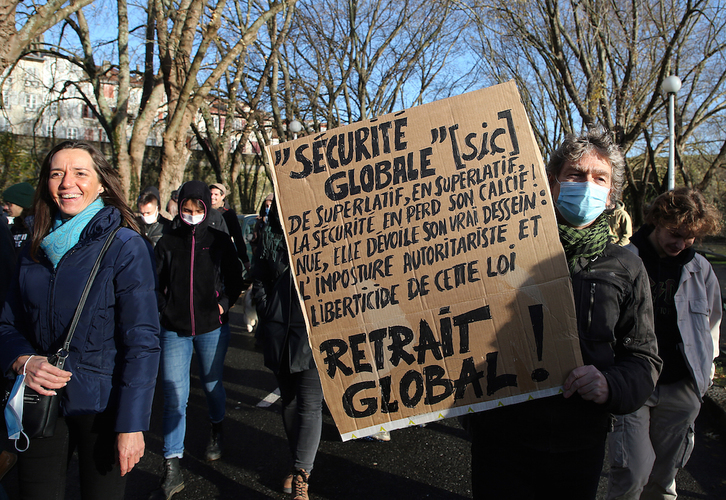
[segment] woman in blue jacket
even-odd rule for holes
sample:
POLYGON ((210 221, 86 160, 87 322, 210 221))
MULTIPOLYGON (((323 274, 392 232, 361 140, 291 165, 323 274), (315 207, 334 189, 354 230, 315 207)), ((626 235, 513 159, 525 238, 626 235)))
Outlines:
POLYGON ((154 261, 150 244, 139 234, 131 211, 124 200, 118 174, 97 149, 84 142, 64 141, 52 149, 43 162, 33 205, 34 216, 30 243, 20 255, 14 280, 0 319, 0 365, 6 375, 25 374, 25 384, 41 394, 50 395, 62 388, 61 414, 52 437, 31 439, 27 450, 19 458, 20 491, 23 499, 46 499, 63 498, 68 458, 75 448, 79 454, 82 499, 123 499, 126 475, 145 453, 143 431, 148 429, 159 358, 159 329, 156 298, 154 261), (46 356, 56 352, 63 343, 87 279, 107 237, 119 225, 125 226, 115 236, 102 261, 73 337, 64 371, 49 363, 46 356))

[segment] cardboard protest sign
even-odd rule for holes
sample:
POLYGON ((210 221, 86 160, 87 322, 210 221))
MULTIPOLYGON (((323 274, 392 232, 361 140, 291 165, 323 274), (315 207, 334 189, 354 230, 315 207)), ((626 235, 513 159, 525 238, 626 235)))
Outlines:
POLYGON ((515 85, 511 82, 269 147, 267 154, 274 171, 276 195, 312 347, 327 402, 344 441, 375 433, 556 394, 570 371, 581 363, 572 292, 541 157, 515 85))

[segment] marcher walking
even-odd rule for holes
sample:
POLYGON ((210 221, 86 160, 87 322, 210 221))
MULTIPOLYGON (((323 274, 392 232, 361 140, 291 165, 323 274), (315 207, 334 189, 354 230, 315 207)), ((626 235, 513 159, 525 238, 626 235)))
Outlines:
POLYGON ((43 395, 51 395, 63 388, 60 415, 52 437, 31 439, 28 449, 19 456, 20 493, 23 499, 64 498, 68 459, 76 449, 79 456, 81 495, 84 500, 123 499, 126 476, 145 453, 143 431, 148 430, 159 359, 159 329, 152 248, 138 232, 132 212, 126 203, 117 172, 96 148, 85 142, 63 141, 50 151, 41 166, 38 188, 34 201, 31 239, 21 253, 16 274, 0 318, 0 366, 4 372, 24 376, 24 385, 43 395), (102 261, 75 330, 64 370, 52 365, 47 358, 61 347, 92 268, 110 234, 120 226, 124 226, 115 235, 102 261))
POLYGON ((221 214, 225 222, 230 236, 236 248, 238 256, 246 270, 250 267, 249 257, 247 253, 247 246, 243 236, 241 227, 235 210, 227 206, 225 200, 227 192, 226 188, 219 183, 209 185, 212 198, 212 207, 221 214))
POLYGON ((260 320, 258 331, 263 339, 265 365, 274 372, 279 386, 282 404, 282 418, 292 458, 291 473, 284 479, 283 490, 287 493, 291 493, 294 500, 308 500, 308 481, 319 446, 322 429, 322 387, 311 350, 301 306, 301 301, 294 284, 285 242, 275 202, 273 201, 269 211, 269 223, 262 231, 252 269, 254 298, 260 320))
POLYGON ((25 222, 25 220, 33 203, 35 189, 28 182, 22 182, 9 187, 3 193, 3 207, 8 219, 8 225, 14 240, 16 255, 18 255, 23 246, 26 242, 30 234, 30 230, 25 222))
POLYGON ((139 226, 141 233, 149 239, 154 246, 169 228, 171 224, 170 220, 165 218, 160 212, 160 197, 158 189, 154 186, 150 186, 141 191, 137 201, 137 207, 140 215, 136 218, 139 226))
POLYGON ((601 130, 577 136, 568 136, 546 166, 557 217, 559 233, 572 279, 581 352, 585 365, 574 369, 565 380, 563 394, 482 412, 471 416, 469 422, 472 435, 472 486, 474 499, 522 499, 549 498, 582 500, 595 499, 602 466, 611 413, 626 414, 640 407, 652 392, 660 367, 652 321, 652 306, 647 274, 641 261, 625 249, 610 243, 607 216, 603 213, 608 205, 619 198, 622 189, 624 158, 607 131, 601 130))
POLYGON ((655 315, 655 329, 663 369, 655 389, 644 405, 631 414, 617 416, 614 430, 609 437, 610 472, 608 499, 676 499, 675 477, 678 469, 684 467, 690 456, 694 443, 694 423, 699 413, 703 396, 712 383, 715 359, 719 353, 719 330, 722 314, 722 306, 719 282, 709 262, 691 247, 697 238, 718 233, 721 227, 721 215, 715 207, 707 203, 702 194, 689 188, 680 188, 663 194, 656 198, 646 213, 646 224, 634 235, 628 248, 641 257, 649 275, 655 315))
POLYGON ((210 437, 204 456, 209 462, 222 457, 222 434, 226 397, 222 377, 224 362, 230 336, 228 313, 242 291, 242 269, 229 235, 210 226, 209 215, 213 212, 210 192, 206 184, 200 181, 188 181, 179 191, 179 213, 172 223, 171 230, 160 239, 155 248, 160 295, 159 302, 161 317, 161 368, 164 398, 163 433, 164 474, 159 488, 151 497, 168 499, 183 489, 184 483, 179 461, 183 456, 186 431, 186 410, 190 387, 190 368, 192 351, 196 352, 202 386, 207 399, 210 437))

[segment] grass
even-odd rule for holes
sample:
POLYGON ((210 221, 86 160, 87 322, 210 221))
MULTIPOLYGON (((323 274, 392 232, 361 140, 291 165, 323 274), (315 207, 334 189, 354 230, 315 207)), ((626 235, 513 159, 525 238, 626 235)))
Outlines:
POLYGON ((693 246, 696 250, 704 253, 712 265, 726 265, 726 242, 719 238, 718 240, 714 239, 708 239, 702 242, 698 242, 693 246))
POLYGON ((724 360, 718 357, 715 361, 715 373, 713 381, 714 385, 722 387, 726 387, 726 368, 724 365, 724 360))

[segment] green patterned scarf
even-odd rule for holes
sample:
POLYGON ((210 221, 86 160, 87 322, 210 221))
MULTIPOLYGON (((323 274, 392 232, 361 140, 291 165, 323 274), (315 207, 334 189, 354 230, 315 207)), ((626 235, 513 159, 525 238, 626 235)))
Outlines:
POLYGON ((595 221, 592 225, 582 229, 576 229, 563 224, 558 224, 560 239, 565 252, 568 265, 571 271, 580 257, 584 257, 590 259, 602 253, 609 239, 609 227, 607 215, 603 213, 595 221))

